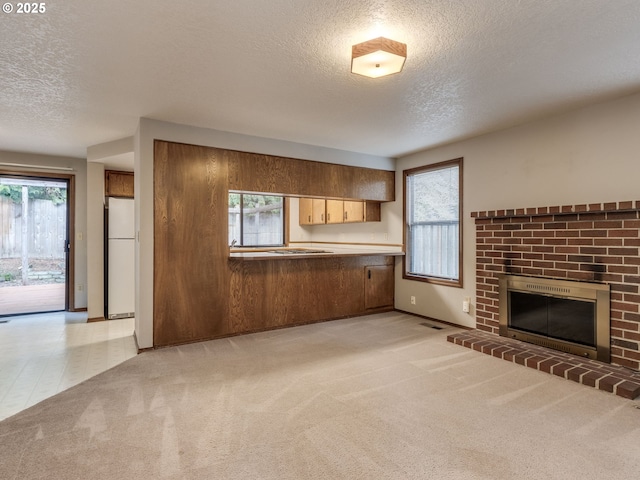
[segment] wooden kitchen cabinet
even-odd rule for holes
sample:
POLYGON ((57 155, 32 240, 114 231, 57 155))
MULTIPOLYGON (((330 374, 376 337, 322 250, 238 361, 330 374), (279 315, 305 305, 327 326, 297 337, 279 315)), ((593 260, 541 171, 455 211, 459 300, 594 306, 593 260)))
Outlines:
POLYGON ((305 198, 299 198, 299 225, 306 225, 350 223, 368 222, 381 220, 381 206, 380 202, 346 200, 305 198))
POLYGON ((364 222, 371 222, 375 221, 380 222, 381 220, 381 202, 375 202, 366 201, 364 204, 364 222))
POLYGON ((365 310, 373 309, 385 307, 393 307, 394 303, 394 265, 377 265, 375 266, 366 266, 364 270, 365 278, 364 282, 365 286, 365 310))
POLYGON ((343 214, 344 215, 343 219, 344 223, 352 223, 363 222, 365 221, 364 214, 364 202, 360 201, 344 201, 343 214))
POLYGON ((299 198, 299 225, 312 225, 312 213, 313 215, 312 200, 314 199, 306 198, 299 198))
POLYGON ((338 200, 328 200, 326 201, 327 205, 327 223, 356 223, 365 221, 364 214, 364 201, 338 200))
POLYGON ((269 192, 298 197, 319 198, 343 198, 383 202, 395 201, 395 172, 375 169, 327 163, 228 150, 222 150, 218 152, 227 159, 229 166, 229 189, 237 191, 269 192))
POLYGON ((111 197, 134 198, 134 173, 129 172, 106 170, 105 173, 105 192, 106 196, 111 197))
POLYGON ((351 223, 356 223, 368 221, 380 221, 380 202, 372 202, 345 200, 327 199, 325 207, 326 216, 325 220, 314 221, 310 223, 311 214, 309 209, 310 199, 300 199, 300 225, 320 224, 324 223, 328 224, 351 223))
POLYGON ((326 223, 325 219, 326 211, 325 199, 305 198, 299 198, 299 225, 313 225, 326 223))
POLYGON ((338 200, 326 199, 326 211, 327 219, 326 223, 328 224, 343 223, 344 209, 344 203, 342 200, 338 200))

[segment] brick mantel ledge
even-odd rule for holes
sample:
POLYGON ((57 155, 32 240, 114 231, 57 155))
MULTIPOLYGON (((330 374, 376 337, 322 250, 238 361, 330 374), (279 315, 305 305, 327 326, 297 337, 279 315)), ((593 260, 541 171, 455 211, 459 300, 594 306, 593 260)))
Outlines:
POLYGON ((587 204, 571 205, 544 207, 540 207, 496 210, 472 212, 471 217, 479 219, 502 217, 535 216, 540 216, 552 214, 591 213, 598 213, 614 211, 618 212, 640 210, 640 200, 635 201, 629 201, 587 204))

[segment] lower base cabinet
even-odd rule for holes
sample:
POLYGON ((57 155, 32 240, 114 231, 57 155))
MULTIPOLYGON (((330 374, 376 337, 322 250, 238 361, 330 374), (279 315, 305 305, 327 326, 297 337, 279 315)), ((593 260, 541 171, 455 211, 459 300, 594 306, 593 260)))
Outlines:
POLYGON ((386 307, 393 307, 394 303, 394 265, 375 265, 375 266, 365 266, 365 295, 364 297, 366 310, 386 307))
POLYGON ((356 256, 352 257, 290 259, 251 261, 230 260, 228 264, 231 269, 229 305, 229 334, 246 333, 302 324, 361 315, 393 309, 394 289, 394 277, 393 273, 395 256, 356 256))

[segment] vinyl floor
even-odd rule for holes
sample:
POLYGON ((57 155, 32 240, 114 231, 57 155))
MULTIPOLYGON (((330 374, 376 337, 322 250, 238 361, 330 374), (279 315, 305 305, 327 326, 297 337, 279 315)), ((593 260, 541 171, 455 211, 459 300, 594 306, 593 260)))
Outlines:
POLYGON ((12 415, 113 367, 136 355, 137 351, 133 336, 134 318, 91 323, 87 323, 87 313, 58 312, 57 313, 2 317, 0 325, 0 420, 12 415))

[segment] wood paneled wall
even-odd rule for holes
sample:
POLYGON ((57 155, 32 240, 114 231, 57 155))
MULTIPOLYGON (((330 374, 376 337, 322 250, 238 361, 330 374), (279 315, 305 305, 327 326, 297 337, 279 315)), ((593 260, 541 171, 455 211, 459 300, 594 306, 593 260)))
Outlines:
POLYGON ((167 345, 221 336, 228 333, 229 273, 226 267, 228 254, 227 235, 227 208, 228 200, 227 177, 227 164, 220 150, 211 148, 156 141, 155 146, 154 187, 154 346, 167 345))
MULTIPOLYGON (((316 168, 322 163, 288 159, 270 161, 270 157, 226 151, 220 149, 156 141, 154 174, 154 346, 164 346, 280 327, 368 313, 365 306, 365 267, 369 265, 393 265, 393 257, 378 256, 257 261, 229 260, 227 210, 229 188, 291 194, 296 193, 326 195, 313 184, 318 175, 309 174, 307 167, 316 168), (312 190, 298 190, 303 185, 312 190)), ((354 187, 348 194, 365 191, 354 187)))
POLYGON ((279 193, 285 195, 369 200, 376 201, 395 201, 395 172, 333 164, 235 151, 225 151, 224 156, 228 159, 229 169, 229 189, 236 190, 279 193))

